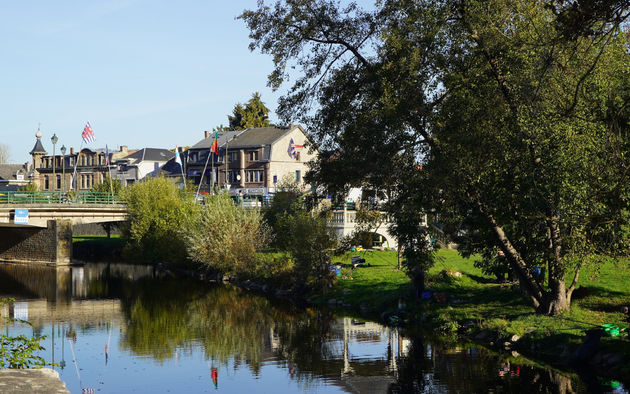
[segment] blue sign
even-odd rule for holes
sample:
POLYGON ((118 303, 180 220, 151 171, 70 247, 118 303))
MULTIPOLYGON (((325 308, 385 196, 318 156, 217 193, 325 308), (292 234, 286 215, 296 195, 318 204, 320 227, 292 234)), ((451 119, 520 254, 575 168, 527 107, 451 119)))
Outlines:
POLYGON ((14 220, 14 224, 28 224, 28 209, 15 209, 14 220))

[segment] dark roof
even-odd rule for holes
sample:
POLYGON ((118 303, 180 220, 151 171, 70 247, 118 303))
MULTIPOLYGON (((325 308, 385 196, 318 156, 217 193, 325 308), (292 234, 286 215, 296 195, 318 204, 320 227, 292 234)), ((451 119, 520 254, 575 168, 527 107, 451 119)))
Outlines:
POLYGON ((25 176, 25 180, 26 178, 27 171, 23 164, 0 164, 0 181, 2 180, 6 181, 11 180, 16 180, 16 175, 15 177, 16 172, 21 170, 21 171, 25 176))
POLYGON ((268 145, 271 144, 293 129, 272 127, 266 127, 264 128, 248 129, 243 133, 237 137, 234 141, 230 142, 230 146, 239 147, 248 147, 268 145))
MULTIPOLYGON (((232 143, 232 140, 247 130, 231 130, 229 131, 224 131, 218 132, 219 137, 218 138, 218 142, 219 146, 223 146, 227 141, 231 147, 232 143)), ((209 137, 204 139, 194 145, 189 149, 209 149, 214 139, 215 132, 212 132, 209 137)))
POLYGON ((174 153, 167 149, 153 148, 144 148, 121 159, 133 159, 138 161, 142 161, 146 160, 151 161, 168 161, 174 157, 174 153))
POLYGON ((29 152, 31 155, 35 153, 40 153, 47 154, 47 153, 43 146, 40 138, 37 138, 37 140, 32 150, 29 152))
MULTIPOLYGON (((230 148, 258 147, 271 144, 298 126, 288 128, 273 127, 253 128, 242 130, 219 132, 219 136, 218 143, 220 147, 224 147, 227 140, 230 148)), ((190 148, 192 149, 209 149, 214 139, 214 132, 209 137, 202 140, 190 148)))
POLYGON ((0 192, 18 191, 20 189, 21 185, 17 184, 14 184, 0 183, 0 192))

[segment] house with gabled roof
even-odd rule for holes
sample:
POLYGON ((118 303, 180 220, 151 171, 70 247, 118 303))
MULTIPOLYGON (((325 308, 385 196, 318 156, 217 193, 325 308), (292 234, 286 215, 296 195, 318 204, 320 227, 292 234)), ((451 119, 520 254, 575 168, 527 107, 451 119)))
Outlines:
POLYGON ((113 167, 111 171, 112 178, 120 180, 122 186, 129 185, 141 180, 148 176, 154 176, 158 174, 163 166, 170 160, 174 158, 174 153, 167 149, 155 148, 142 148, 126 156, 116 159, 113 163, 113 167))
POLYGON ((206 131, 203 139, 181 154, 183 168, 173 162, 169 162, 164 168, 170 176, 179 177, 183 175, 204 191, 209 191, 213 185, 228 189, 232 194, 257 195, 264 195, 275 192, 276 187, 285 176, 304 184, 303 178, 308 169, 307 163, 315 158, 315 153, 311 153, 305 146, 309 143, 303 127, 291 125, 287 127, 277 127, 277 126, 239 130, 221 131, 216 133, 219 150, 218 156, 209 152, 215 138, 215 133, 206 131))

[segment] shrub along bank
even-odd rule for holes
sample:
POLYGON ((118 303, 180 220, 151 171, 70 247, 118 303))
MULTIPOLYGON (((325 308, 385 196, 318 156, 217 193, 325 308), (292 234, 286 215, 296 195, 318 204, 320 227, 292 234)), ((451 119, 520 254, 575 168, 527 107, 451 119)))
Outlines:
MULTIPOLYGON (((605 324, 613 324, 623 328, 630 326, 620 308, 630 304, 630 272, 627 261, 611 262, 585 272, 570 311, 554 317, 537 314, 521 295, 517 283, 500 283, 474 266, 474 260, 463 258, 454 250, 438 250, 436 264, 428 271, 426 299, 417 304, 413 298, 413 289, 407 276, 397 268, 397 254, 392 251, 369 251, 333 257, 333 263, 345 264, 338 279, 325 295, 314 299, 316 303, 333 305, 374 318, 383 318, 391 324, 401 323, 410 326, 418 326, 453 334, 459 333, 477 341, 527 354, 554 364, 566 364, 581 345, 587 331, 605 324), (349 269, 352 255, 362 255, 371 266, 364 268, 349 269), (399 307, 405 309, 406 313, 398 313, 399 307)), ((593 356, 599 367, 607 366, 617 376, 630 376, 630 339, 625 333, 617 337, 603 337, 598 350, 593 356)))

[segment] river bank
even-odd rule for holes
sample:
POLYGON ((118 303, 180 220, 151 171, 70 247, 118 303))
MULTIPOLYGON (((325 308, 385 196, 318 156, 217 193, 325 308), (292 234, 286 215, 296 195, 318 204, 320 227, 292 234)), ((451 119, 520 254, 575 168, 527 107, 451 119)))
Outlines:
MULTIPOLYGON (((411 283, 405 273, 397 268, 397 256, 395 251, 366 251, 333 256, 332 263, 344 264, 336 281, 324 294, 314 295, 293 294, 289 288, 261 280, 243 280, 239 278, 225 278, 238 286, 280 298, 334 308, 354 316, 383 322, 392 325, 434 330, 446 335, 459 336, 499 351, 516 352, 568 371, 571 358, 581 346, 587 331, 603 324, 614 324, 622 328, 630 326, 625 320, 620 307, 630 304, 630 271, 622 263, 600 266, 597 271, 587 270, 582 273, 581 285, 575 292, 571 311, 557 317, 538 316, 519 294, 517 283, 498 283, 495 278, 484 274, 473 265, 473 260, 460 257, 455 250, 439 250, 437 262, 427 275, 427 290, 431 292, 431 297, 419 304, 415 302, 411 283), (369 267, 350 269, 350 258, 359 254, 369 263, 369 267)), ((588 355, 587 368, 599 375, 621 380, 630 375, 630 340, 625 336, 601 338, 598 344, 588 355)), ((81 239, 85 246, 78 247, 89 251, 87 245, 96 243, 114 253, 116 240, 81 239)), ((215 280, 215 276, 206 276, 206 280, 215 280)))
MULTIPOLYGON (((497 283, 496 278, 485 275, 473 265, 473 260, 461 258, 454 250, 439 250, 437 262, 427 275, 427 289, 432 296, 418 304, 413 300, 411 284, 405 273, 397 269, 397 257, 394 251, 372 251, 348 254, 333 258, 333 263, 350 264, 351 255, 362 255, 371 267, 353 269, 345 268, 341 270, 339 279, 326 295, 312 299, 318 305, 328 305, 360 315, 379 318, 387 323, 421 327, 467 338, 498 350, 513 351, 561 368, 569 368, 570 361, 583 342, 587 331, 605 324, 614 324, 622 328, 630 326, 621 310, 622 306, 630 303, 630 270, 622 262, 600 266, 597 271, 587 269, 582 275, 581 285, 575 292, 571 311, 556 317, 537 315, 521 296, 516 283, 497 283)), ((630 340, 625 333, 616 337, 602 337, 597 347, 589 350, 587 367, 601 376, 627 380, 630 375, 630 340)))

